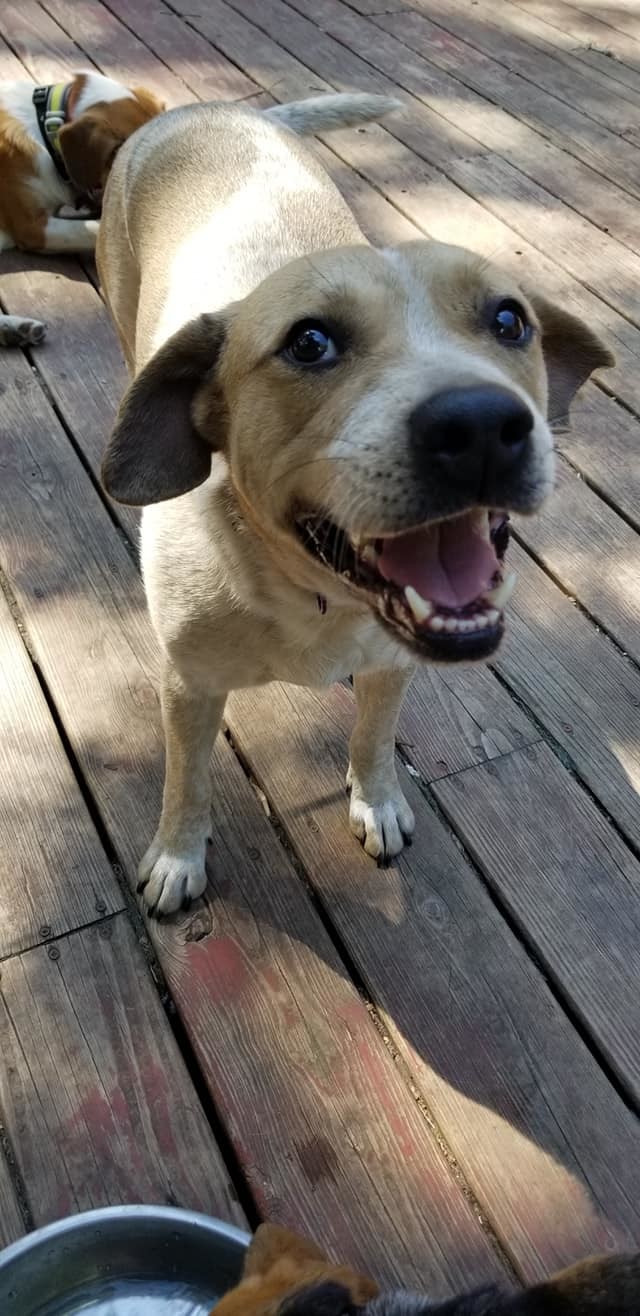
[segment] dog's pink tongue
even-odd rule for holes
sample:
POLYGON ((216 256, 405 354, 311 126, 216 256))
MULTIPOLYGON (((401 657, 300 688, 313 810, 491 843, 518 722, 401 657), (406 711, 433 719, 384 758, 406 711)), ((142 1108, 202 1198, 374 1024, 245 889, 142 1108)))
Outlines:
POLYGON ((383 540, 383 550, 376 565, 384 577, 402 586, 411 585, 422 598, 450 608, 462 607, 472 602, 490 588, 498 563, 493 547, 480 532, 477 521, 469 517, 462 517, 434 526, 383 540))

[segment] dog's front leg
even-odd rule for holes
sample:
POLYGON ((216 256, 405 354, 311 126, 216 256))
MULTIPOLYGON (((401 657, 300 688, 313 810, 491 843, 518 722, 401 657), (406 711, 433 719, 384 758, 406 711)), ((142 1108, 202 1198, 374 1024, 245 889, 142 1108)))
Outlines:
POLYGON ((188 907, 192 900, 203 893, 206 885, 205 857, 210 825, 211 802, 209 764, 214 742, 221 723, 226 696, 217 696, 188 685, 171 665, 166 665, 163 672, 161 697, 166 749, 165 780, 162 813, 156 836, 140 864, 138 889, 150 914, 160 916, 188 907))
POLYGON ((381 862, 399 853, 414 831, 415 819, 398 783, 395 762, 395 736, 398 718, 403 698, 412 676, 412 670, 403 668, 361 673, 355 676, 354 683, 357 705, 357 718, 350 744, 350 762, 346 781, 351 793, 349 820, 352 832, 361 840, 366 852, 381 862))

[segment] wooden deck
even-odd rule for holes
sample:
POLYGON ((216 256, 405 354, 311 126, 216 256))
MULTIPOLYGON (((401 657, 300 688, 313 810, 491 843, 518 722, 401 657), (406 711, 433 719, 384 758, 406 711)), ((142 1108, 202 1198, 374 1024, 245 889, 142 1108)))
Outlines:
POLYGON ((171 1201, 243 1222, 270 1216, 306 1231, 379 1276, 443 1293, 500 1272, 528 1280, 588 1252, 640 1245, 640 425, 640 19, 635 0, 201 0, 2 0, 0 75, 46 82, 91 64, 129 84, 145 83, 175 104, 202 97, 270 103, 329 89, 400 90, 409 112, 381 126, 334 134, 318 149, 373 238, 446 237, 506 261, 599 327, 616 350, 619 365, 582 392, 570 436, 562 436, 558 492, 537 521, 520 525, 511 555, 520 575, 505 646, 491 669, 423 671, 406 703, 398 751, 419 827, 415 844, 393 868, 378 871, 348 834, 342 785, 353 700, 345 687, 322 695, 276 687, 233 697, 215 756, 216 801, 210 887, 200 907, 170 924, 144 926, 131 894, 136 863, 155 827, 163 772, 153 645, 136 564, 136 516, 108 504, 98 485, 99 460, 125 377, 119 351, 89 266, 3 255, 0 300, 6 310, 47 318, 50 337, 33 355, 0 353, 0 1121, 0 1242, 68 1212, 121 1201, 171 1201))

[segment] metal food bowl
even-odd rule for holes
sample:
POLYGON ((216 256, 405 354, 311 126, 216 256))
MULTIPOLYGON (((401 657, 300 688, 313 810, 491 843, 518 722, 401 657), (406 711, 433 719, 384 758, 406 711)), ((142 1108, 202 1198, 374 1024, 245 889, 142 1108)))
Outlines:
POLYGON ((239 1280, 249 1236, 233 1226, 197 1213, 161 1206, 123 1206, 96 1210, 57 1222, 27 1236, 0 1253, 0 1313, 4 1316, 105 1316, 207 1316, 220 1297, 239 1280))

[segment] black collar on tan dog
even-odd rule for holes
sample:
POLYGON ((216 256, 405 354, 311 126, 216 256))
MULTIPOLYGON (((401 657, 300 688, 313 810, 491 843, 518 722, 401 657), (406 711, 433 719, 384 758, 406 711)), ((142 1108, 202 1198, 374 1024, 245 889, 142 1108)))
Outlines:
POLYGON ((45 86, 35 87, 32 98, 36 111, 38 124, 43 143, 48 151, 59 176, 65 182, 71 182, 59 147, 59 138, 60 130, 67 121, 67 113, 71 84, 62 82, 45 86))

